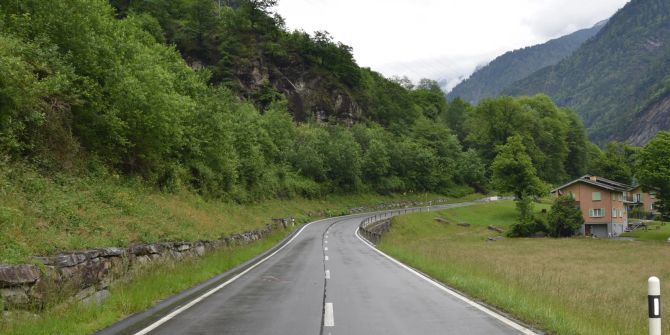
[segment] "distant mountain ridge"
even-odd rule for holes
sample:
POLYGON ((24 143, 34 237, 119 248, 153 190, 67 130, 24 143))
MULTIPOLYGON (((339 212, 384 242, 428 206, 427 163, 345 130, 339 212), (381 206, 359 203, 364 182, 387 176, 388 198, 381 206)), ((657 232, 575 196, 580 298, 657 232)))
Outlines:
POLYGON ((660 130, 670 129, 670 2, 666 0, 633 0, 614 15, 596 37, 585 43, 580 49, 558 64, 541 70, 509 87, 504 93, 514 95, 529 95, 542 92, 548 94, 560 105, 572 108, 582 117, 592 140, 601 143, 611 140, 627 140, 636 145, 644 145, 660 130))
POLYGON ((458 97, 471 103, 476 103, 484 98, 498 96, 509 85, 530 75, 536 71, 548 66, 554 65, 569 56, 585 42, 597 34, 607 21, 606 20, 598 23, 590 28, 580 30, 568 35, 537 45, 508 52, 498 57, 487 65, 479 68, 467 79, 455 87, 447 96, 451 99, 458 97))

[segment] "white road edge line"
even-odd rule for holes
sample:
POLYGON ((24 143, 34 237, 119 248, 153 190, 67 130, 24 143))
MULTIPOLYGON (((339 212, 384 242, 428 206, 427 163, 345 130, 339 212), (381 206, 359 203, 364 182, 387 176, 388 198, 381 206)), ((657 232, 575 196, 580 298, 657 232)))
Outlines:
POLYGON ((324 307, 324 327, 333 327, 335 326, 334 322, 333 305, 332 303, 326 303, 324 307))
POLYGON ((330 279, 330 272, 331 271, 327 270, 325 272, 325 279, 330 279))
POLYGON ((378 249, 362 238, 359 234, 359 226, 354 233, 357 238, 370 248, 403 268, 413 274, 428 282, 439 289, 459 299, 475 308, 496 319, 514 329, 519 331, 523 334, 532 335, 536 335, 538 334, 529 329, 478 303, 446 287, 442 284, 420 273, 395 259, 378 249))
POLYGON ((291 239, 278 249, 269 255, 227 281, 212 289, 185 305, 175 310, 147 327, 134 334, 136 335, 145 335, 194 305, 213 294, 238 279, 264 262, 282 250, 292 242, 311 224, 328 220, 327 218, 309 223, 301 228, 291 239))

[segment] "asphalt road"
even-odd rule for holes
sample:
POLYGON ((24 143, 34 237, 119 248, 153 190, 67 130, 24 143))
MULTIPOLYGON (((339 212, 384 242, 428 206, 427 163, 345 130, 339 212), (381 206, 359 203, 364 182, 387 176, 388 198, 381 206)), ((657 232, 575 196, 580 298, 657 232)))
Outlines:
POLYGON ((518 325, 482 307, 452 293, 448 289, 431 282, 378 252, 355 234, 361 220, 369 215, 360 216, 328 219, 309 224, 288 244, 263 262, 200 301, 160 319, 160 323, 146 324, 137 334, 359 334, 515 334, 532 333, 518 325))

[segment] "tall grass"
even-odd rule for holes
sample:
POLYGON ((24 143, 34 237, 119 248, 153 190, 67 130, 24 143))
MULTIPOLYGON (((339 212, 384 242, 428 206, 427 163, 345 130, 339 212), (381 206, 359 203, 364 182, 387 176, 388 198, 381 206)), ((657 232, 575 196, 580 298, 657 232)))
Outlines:
MULTIPOLYGON (((530 324, 553 334, 647 334, 646 279, 653 274, 662 278, 664 291, 670 292, 670 246, 658 243, 603 240, 582 238, 560 239, 507 239, 488 243, 485 237, 498 235, 486 229, 487 225, 507 226, 515 221, 514 205, 509 201, 448 210, 437 213, 424 213, 398 217, 390 233, 383 238, 380 248, 400 260, 474 297, 499 308, 530 324), (468 228, 434 221, 437 215, 454 222, 467 222, 473 225, 468 228)), ((666 317, 663 323, 663 332, 670 332, 670 323, 666 317)), ((662 301, 667 306, 670 301, 665 294, 662 301)))
POLYGON ((369 194, 331 196, 321 199, 311 199, 269 200, 258 203, 244 204, 204 198, 191 192, 183 191, 172 193, 159 192, 141 183, 108 175, 81 177, 58 175, 46 177, 25 167, 0 164, 0 263, 22 263, 30 261, 31 256, 52 254, 61 251, 110 246, 126 246, 133 243, 148 243, 170 240, 204 240, 215 239, 225 235, 261 227, 269 223, 272 217, 295 217, 298 222, 305 222, 315 218, 345 213, 348 208, 402 200, 428 200, 444 197, 432 194, 421 194, 384 196, 369 194))

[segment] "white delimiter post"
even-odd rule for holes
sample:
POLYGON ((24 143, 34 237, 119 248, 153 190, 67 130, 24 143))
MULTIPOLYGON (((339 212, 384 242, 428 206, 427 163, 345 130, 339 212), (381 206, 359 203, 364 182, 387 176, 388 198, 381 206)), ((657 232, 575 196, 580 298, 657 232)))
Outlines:
POLYGON ((661 313, 660 290, 660 281, 657 277, 653 276, 648 279, 648 296, 649 318, 649 335, 661 335, 661 313))

